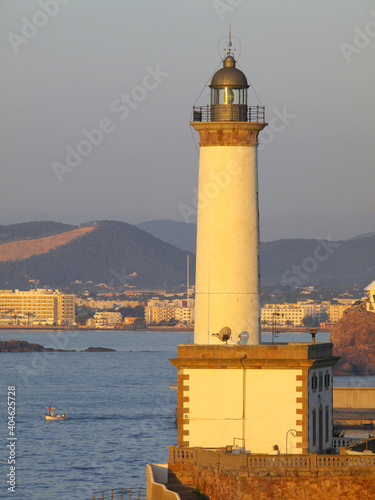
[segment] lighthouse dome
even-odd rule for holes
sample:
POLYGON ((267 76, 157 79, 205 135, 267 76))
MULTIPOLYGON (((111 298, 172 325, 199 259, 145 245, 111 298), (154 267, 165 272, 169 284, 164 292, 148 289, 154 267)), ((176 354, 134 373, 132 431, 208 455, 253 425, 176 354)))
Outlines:
POLYGON ((211 81, 210 88, 228 87, 239 88, 248 88, 249 86, 246 77, 243 72, 236 68, 236 61, 232 55, 227 55, 223 62, 223 68, 219 69, 214 75, 211 81))

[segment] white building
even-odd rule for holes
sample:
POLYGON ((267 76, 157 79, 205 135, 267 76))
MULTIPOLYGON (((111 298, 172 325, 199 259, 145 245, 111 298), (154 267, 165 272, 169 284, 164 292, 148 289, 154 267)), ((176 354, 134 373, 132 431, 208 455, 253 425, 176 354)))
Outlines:
POLYGON ((315 321, 316 317, 316 304, 313 302, 297 302, 297 304, 290 303, 278 304, 264 304, 261 309, 261 324, 269 326, 304 326, 303 321, 304 317, 311 316, 315 321))
POLYGON ((95 313, 93 320, 95 328, 112 328, 116 325, 120 324, 123 322, 122 315, 120 312, 115 312, 101 311, 103 312, 99 312, 95 313))
POLYGON ((174 319, 180 323, 185 324, 192 324, 194 321, 194 300, 190 299, 186 300, 182 299, 169 300, 159 300, 159 298, 154 298, 147 302, 145 309, 145 322, 148 324, 156 324, 162 321, 167 321, 174 319))
POLYGON ((367 310, 371 312, 375 312, 375 280, 369 284, 364 290, 366 291, 368 295, 369 301, 367 304, 367 310))

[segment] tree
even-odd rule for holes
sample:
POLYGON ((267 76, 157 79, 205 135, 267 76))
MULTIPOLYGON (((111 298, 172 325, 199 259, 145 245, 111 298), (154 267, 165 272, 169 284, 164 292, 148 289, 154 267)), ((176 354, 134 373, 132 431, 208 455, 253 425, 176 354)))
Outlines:
POLYGON ((35 315, 35 314, 29 311, 25 313, 27 314, 26 315, 28 318, 28 325, 30 325, 30 317, 34 317, 35 315))
POLYGON ((142 330, 147 329, 147 326, 145 320, 142 318, 136 318, 134 322, 134 328, 137 330, 142 330))
POLYGON ((88 319, 90 318, 90 314, 88 312, 84 312, 78 315, 77 315, 76 319, 76 323, 80 325, 85 325, 88 319))
POLYGON ((302 318, 303 326, 313 326, 314 324, 314 317, 311 315, 307 315, 302 318))

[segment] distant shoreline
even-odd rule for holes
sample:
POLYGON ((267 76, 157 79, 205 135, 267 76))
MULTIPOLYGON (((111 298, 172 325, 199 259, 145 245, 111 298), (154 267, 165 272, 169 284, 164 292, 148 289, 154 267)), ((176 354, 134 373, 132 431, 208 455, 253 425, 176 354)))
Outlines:
MULTIPOLYGON (((0 325, 0 330, 21 330, 26 331, 30 330, 59 331, 70 331, 74 330, 87 331, 123 331, 127 332, 148 331, 175 331, 182 332, 186 331, 186 327, 158 326, 152 326, 147 328, 143 330, 137 330, 130 327, 118 328, 120 327, 112 328, 99 328, 74 325, 47 326, 43 325, 0 325)), ((194 331, 191 328, 190 332, 194 331)))
MULTIPOLYGON (((149 326, 142 330, 135 330, 130 327, 128 328, 100 328, 81 326, 63 326, 25 325, 0 325, 0 330, 28 330, 63 331, 70 330, 93 331, 151 331, 165 331, 186 332, 186 327, 170 326, 149 326)), ((276 327, 276 333, 302 333, 310 334, 310 327, 276 327)), ((317 333, 322 332, 330 332, 329 328, 314 327, 317 331, 317 333)), ((272 333, 272 328, 264 327, 266 328, 261 328, 261 333, 272 333)), ((189 333, 193 333, 194 328, 189 328, 189 333)))

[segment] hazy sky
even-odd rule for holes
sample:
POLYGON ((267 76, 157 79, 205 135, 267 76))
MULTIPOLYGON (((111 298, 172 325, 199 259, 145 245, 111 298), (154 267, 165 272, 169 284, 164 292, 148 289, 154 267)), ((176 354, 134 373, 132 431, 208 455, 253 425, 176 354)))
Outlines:
MULTIPOLYGON (((295 237, 344 239, 375 230, 375 195, 374 142, 375 120, 375 3, 368 0, 158 0, 1 0, 0 7, 2 77, 1 82, 1 126, 0 224, 37 220, 52 220, 73 223, 107 219, 136 223, 154 219, 194 220, 195 198, 198 170, 198 157, 189 124, 192 107, 203 89, 199 104, 209 103, 209 88, 204 86, 220 63, 217 42, 228 33, 229 25, 242 44, 239 65, 253 86, 266 112, 269 125, 259 152, 259 180, 261 237, 263 241, 295 237), (186 207, 191 207, 191 217, 186 216, 186 207)), ((259 104, 255 93, 249 88, 250 104, 259 104)))

